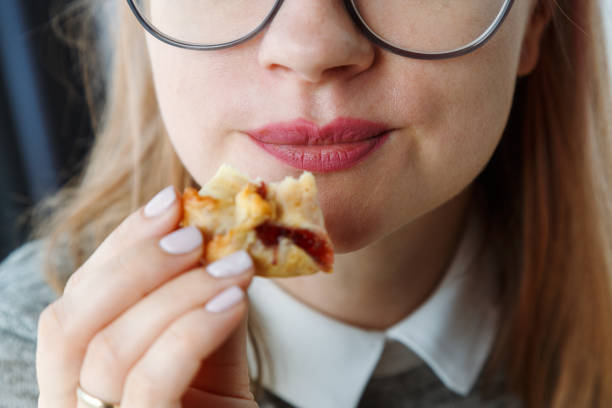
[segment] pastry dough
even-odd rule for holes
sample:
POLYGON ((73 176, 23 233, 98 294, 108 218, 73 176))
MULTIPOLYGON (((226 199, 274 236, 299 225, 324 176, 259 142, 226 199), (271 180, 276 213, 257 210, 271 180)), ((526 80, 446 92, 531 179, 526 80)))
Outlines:
POLYGON ((303 172, 299 179, 288 177, 278 183, 267 183, 259 179, 253 181, 229 165, 223 164, 212 179, 198 192, 195 188, 186 188, 183 197, 184 212, 181 226, 195 225, 200 228, 205 238, 205 253, 203 261, 207 264, 241 249, 247 250, 254 262, 257 275, 271 277, 286 277, 312 274, 319 271, 332 272, 334 256, 332 244, 326 231, 322 213, 318 203, 314 176, 309 172, 303 172))

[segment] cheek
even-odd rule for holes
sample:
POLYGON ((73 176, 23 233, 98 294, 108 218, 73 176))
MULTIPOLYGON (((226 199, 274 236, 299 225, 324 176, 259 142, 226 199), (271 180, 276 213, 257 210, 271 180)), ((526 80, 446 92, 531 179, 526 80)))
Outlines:
POLYGON ((394 90, 387 94, 386 106, 397 120, 404 120, 405 128, 395 136, 394 145, 386 145, 385 162, 351 184, 348 190, 356 193, 350 197, 338 197, 339 187, 322 185, 323 197, 332 228, 337 229, 341 249, 354 250, 379 237, 384 236, 428 213, 435 218, 435 210, 455 197, 468 187, 486 165, 498 144, 506 124, 512 103, 520 50, 520 33, 515 32, 516 26, 510 25, 505 32, 501 31, 484 48, 460 58, 434 62, 403 60, 392 58, 381 68, 384 72, 378 74, 377 89, 394 90), (360 222, 345 222, 345 213, 359 215, 352 218, 360 222))
POLYGON ((419 147, 427 160, 423 161, 424 173, 430 176, 433 182, 444 191, 457 190, 457 186, 465 186, 476 177, 490 159, 503 133, 511 109, 516 80, 520 51, 520 39, 522 35, 520 19, 507 19, 505 26, 482 48, 468 55, 439 63, 429 69, 422 81, 431 87, 426 91, 437 99, 430 99, 431 105, 437 107, 438 115, 434 110, 428 114, 440 116, 435 120, 429 120, 420 131, 419 147))
POLYGON ((226 54, 222 51, 216 51, 212 53, 187 51, 165 45, 148 37, 147 43, 151 60, 155 89, 161 115, 173 146, 187 169, 197 182, 202 185, 214 174, 221 163, 217 158, 228 157, 228 143, 223 143, 222 139, 227 130, 236 122, 235 118, 247 115, 249 110, 242 102, 249 90, 237 83, 235 68, 241 66, 236 56, 244 57, 241 53, 226 54), (237 93, 241 94, 241 98, 236 97, 237 93))
POLYGON ((475 178, 491 157, 501 137, 510 111, 515 80, 512 72, 506 70, 503 66, 475 64, 469 67, 455 67, 445 81, 438 81, 436 85, 445 87, 445 91, 440 93, 439 103, 444 114, 443 120, 432 123, 435 128, 430 131, 424 130, 426 136, 422 137, 420 147, 428 159, 425 164, 428 168, 426 172, 433 175, 438 174, 446 176, 445 181, 463 184, 468 180, 475 178), (481 69, 482 65, 487 65, 487 69, 481 69))
POLYGON ((531 5, 531 1, 516 1, 510 13, 498 31, 484 46, 473 52, 461 57, 435 61, 414 60, 393 56, 384 59, 377 86, 381 89, 390 91, 387 104, 395 118, 405 119, 406 132, 401 136, 410 141, 403 145, 413 151, 407 151, 405 163, 399 174, 410 173, 412 177, 403 185, 405 189, 429 198, 428 203, 422 203, 421 208, 429 208, 435 202, 440 203, 462 190, 477 176, 491 157, 502 135, 511 109, 523 38, 531 5))

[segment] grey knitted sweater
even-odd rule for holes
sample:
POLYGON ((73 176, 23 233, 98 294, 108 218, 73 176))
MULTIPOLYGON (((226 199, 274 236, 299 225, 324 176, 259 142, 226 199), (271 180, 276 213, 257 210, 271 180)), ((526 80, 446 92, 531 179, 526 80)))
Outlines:
MULTIPOLYGON (((12 253, 0 266, 0 408, 21 408, 37 406, 38 392, 35 364, 36 343, 38 318, 43 309, 57 297, 42 277, 41 258, 42 241, 35 241, 24 245, 12 253)), ((514 398, 498 394, 485 399, 482 395, 482 389, 480 380, 468 397, 459 396, 448 390, 425 364, 399 374, 388 377, 371 379, 362 396, 358 408, 383 407, 387 408, 404 407, 464 408, 471 407, 520 407, 520 403, 514 398)), ((257 399, 261 408, 278 408, 293 407, 267 391, 257 399)))

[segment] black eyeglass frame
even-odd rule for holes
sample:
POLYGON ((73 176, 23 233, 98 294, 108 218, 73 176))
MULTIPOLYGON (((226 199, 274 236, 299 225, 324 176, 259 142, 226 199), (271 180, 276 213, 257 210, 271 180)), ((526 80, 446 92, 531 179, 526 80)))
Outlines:
MULTIPOLYGON (((457 57, 467 54, 483 46, 499 28, 509 13, 515 0, 505 0, 501 10, 498 14, 495 21, 476 39, 464 46, 450 51, 426 53, 408 50, 395 46, 375 33, 367 24, 357 10, 354 0, 343 0, 344 4, 352 19, 366 37, 374 43, 391 52, 398 55, 411 58, 429 60, 436 60, 457 57)), ((139 11, 133 0, 127 0, 128 5, 142 26, 153 36, 159 40, 173 46, 186 49, 197 50, 217 50, 232 47, 245 42, 255 36, 270 23, 282 5, 284 0, 277 0, 271 10, 261 23, 254 30, 240 38, 229 42, 208 45, 192 43, 178 40, 163 33, 149 23, 139 11)))

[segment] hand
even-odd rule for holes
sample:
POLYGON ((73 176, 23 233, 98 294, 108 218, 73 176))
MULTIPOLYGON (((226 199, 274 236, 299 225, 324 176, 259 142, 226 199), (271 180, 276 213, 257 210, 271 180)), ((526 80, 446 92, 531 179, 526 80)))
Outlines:
POLYGON ((258 407, 249 389, 248 365, 246 355, 246 322, 248 305, 245 294, 254 274, 253 262, 245 251, 237 252, 204 268, 199 262, 203 249, 202 234, 194 227, 175 230, 182 215, 182 206, 174 188, 170 187, 161 192, 147 205, 125 219, 70 278, 61 297, 47 307, 40 316, 38 327, 38 345, 36 359, 40 408, 87 407, 75 397, 77 386, 97 398, 110 403, 121 403, 122 408, 153 407, 237 407, 252 408, 258 407))

